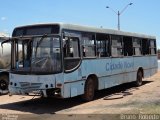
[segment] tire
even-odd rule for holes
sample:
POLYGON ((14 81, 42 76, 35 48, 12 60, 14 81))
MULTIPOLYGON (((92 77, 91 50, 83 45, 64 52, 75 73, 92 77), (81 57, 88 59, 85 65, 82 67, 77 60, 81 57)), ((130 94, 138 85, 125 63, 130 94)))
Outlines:
POLYGON ((9 77, 7 75, 3 75, 1 76, 0 77, 0 90, 4 91, 7 90, 8 90, 9 81, 9 77))
POLYGON ((88 78, 85 84, 84 93, 82 96, 82 99, 87 102, 91 101, 92 99, 93 101, 95 90, 95 86, 94 81, 91 77, 89 78, 88 78))
POLYGON ((135 84, 137 87, 142 85, 142 76, 143 76, 141 71, 139 70, 137 73, 137 79, 135 83, 135 84))

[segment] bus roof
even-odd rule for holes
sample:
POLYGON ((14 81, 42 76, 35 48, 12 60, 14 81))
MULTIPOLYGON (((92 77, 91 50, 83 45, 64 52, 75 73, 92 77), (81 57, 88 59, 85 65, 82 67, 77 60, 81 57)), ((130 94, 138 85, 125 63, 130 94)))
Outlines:
POLYGON ((59 25, 60 27, 60 29, 74 30, 77 31, 89 32, 98 33, 103 33, 116 35, 129 36, 134 37, 145 38, 152 39, 156 39, 156 37, 154 36, 144 34, 129 32, 122 31, 118 30, 110 29, 99 28, 88 26, 80 25, 72 24, 62 23, 58 22, 60 23, 44 23, 46 24, 42 23, 38 24, 28 25, 17 27, 18 28, 28 27, 37 26, 52 25, 59 25))

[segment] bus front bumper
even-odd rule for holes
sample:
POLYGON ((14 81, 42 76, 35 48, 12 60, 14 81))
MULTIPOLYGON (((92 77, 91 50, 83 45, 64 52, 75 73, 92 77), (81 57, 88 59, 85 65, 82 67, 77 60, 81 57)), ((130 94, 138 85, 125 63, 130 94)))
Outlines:
POLYGON ((29 95, 30 93, 34 93, 36 95, 41 95, 45 97, 47 97, 49 92, 49 94, 56 94, 56 91, 58 91, 55 84, 56 84, 56 80, 54 76, 54 75, 39 76, 35 75, 24 75, 10 74, 9 92, 12 95, 29 95), (53 91, 52 93, 50 92, 53 91))

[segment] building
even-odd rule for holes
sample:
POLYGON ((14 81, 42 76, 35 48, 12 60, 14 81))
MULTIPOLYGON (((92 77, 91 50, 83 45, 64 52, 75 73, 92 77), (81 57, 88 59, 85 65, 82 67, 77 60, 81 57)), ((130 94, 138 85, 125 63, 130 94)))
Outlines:
POLYGON ((8 37, 8 35, 6 33, 0 32, 0 37, 8 37))

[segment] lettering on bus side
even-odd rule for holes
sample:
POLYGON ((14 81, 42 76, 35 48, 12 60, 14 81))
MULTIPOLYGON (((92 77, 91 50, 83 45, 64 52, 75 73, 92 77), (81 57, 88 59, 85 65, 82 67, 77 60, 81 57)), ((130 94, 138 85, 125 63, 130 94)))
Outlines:
POLYGON ((116 63, 106 63, 106 71, 110 71, 114 70, 125 69, 133 68, 134 64, 133 62, 118 62, 116 63))

